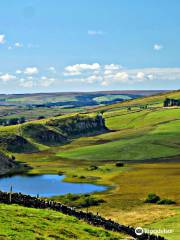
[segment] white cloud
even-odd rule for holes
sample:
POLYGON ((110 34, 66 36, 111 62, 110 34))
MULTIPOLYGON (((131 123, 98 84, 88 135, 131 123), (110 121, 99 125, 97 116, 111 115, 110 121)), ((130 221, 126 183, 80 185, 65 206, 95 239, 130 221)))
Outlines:
POLYGON ((101 30, 88 30, 88 35, 93 36, 100 35, 104 35, 104 32, 101 30))
POLYGON ((136 77, 140 79, 144 79, 145 74, 142 72, 138 72, 136 76, 136 77))
POLYGON ((147 74, 147 78, 150 80, 153 80, 153 76, 154 75, 150 74, 148 76, 147 74))
POLYGON ((161 50, 163 47, 161 44, 156 44, 158 43, 154 44, 153 49, 157 51, 161 50))
POLYGON ((0 34, 0 44, 4 44, 5 42, 5 35, 4 34, 0 34))
POLYGON ((39 71, 37 67, 27 67, 24 71, 25 74, 29 75, 33 75, 38 73, 39 71))
POLYGON ((1 81, 5 82, 16 79, 16 76, 6 73, 6 74, 0 76, 0 80, 3 80, 1 81))
POLYGON ((137 75, 134 77, 136 78, 138 82, 143 82, 145 78, 145 76, 144 72, 137 72, 137 75))
POLYGON ((119 72, 114 75, 114 80, 118 82, 128 82, 129 79, 128 78, 129 76, 127 72, 119 72))
POLYGON ((18 69, 17 71, 16 69, 16 74, 21 74, 22 72, 22 71, 18 69))
POLYGON ((108 86, 110 83, 107 81, 102 81, 101 84, 103 86, 108 86))
POLYGON ((88 83, 94 83, 100 81, 104 80, 103 79, 102 76, 96 75, 92 75, 88 77, 84 80, 88 83))
POLYGON ((14 47, 18 48, 22 48, 23 46, 23 44, 18 42, 17 41, 14 45, 14 47))
POLYGON ((113 71, 111 70, 105 70, 104 73, 105 75, 109 75, 113 73, 113 71))
POLYGON ((64 69, 66 70, 64 74, 66 77, 64 81, 73 82, 80 82, 88 84, 94 83, 99 84, 103 86, 106 86, 114 84, 131 84, 142 83, 150 81, 154 81, 154 83, 158 81, 165 81, 180 80, 180 68, 148 68, 132 69, 124 68, 120 65, 116 64, 111 64, 101 65, 98 63, 93 64, 77 64, 70 66, 68 66, 64 69))
POLYGON ((99 70, 100 68, 100 64, 96 63, 92 63, 94 64, 78 64, 72 65, 65 67, 65 70, 64 75, 67 76, 73 76, 80 75, 82 72, 91 70, 95 71, 93 70, 99 70))
POLYGON ((122 66, 117 64, 108 64, 104 66, 104 69, 107 70, 117 70, 122 69, 122 66))

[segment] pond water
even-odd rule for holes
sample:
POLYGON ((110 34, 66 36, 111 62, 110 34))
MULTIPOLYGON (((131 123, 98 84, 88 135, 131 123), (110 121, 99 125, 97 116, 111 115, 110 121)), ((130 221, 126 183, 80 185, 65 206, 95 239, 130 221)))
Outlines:
POLYGON ((33 196, 35 196, 38 194, 42 197, 48 197, 57 195, 61 195, 69 193, 75 194, 96 192, 99 191, 103 191, 107 189, 107 187, 99 185, 84 183, 71 183, 63 182, 63 180, 65 176, 45 174, 46 175, 38 175, 32 176, 28 175, 24 176, 17 175, 19 176, 14 176, 2 178, 0 178, 0 190, 3 191, 10 191, 11 186, 12 186, 13 192, 19 192, 33 196))

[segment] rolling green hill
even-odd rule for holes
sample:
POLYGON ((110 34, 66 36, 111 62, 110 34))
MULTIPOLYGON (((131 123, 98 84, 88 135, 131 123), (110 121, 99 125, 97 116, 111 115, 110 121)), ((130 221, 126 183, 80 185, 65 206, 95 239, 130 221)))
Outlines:
POLYGON ((180 90, 176 90, 174 91, 164 92, 149 96, 143 96, 136 99, 129 100, 118 103, 113 104, 105 106, 95 108, 94 110, 97 111, 103 111, 119 109, 125 108, 130 106, 132 107, 149 105, 147 106, 152 107, 162 107, 163 102, 165 98, 172 98, 179 99, 180 97, 180 90))
POLYGON ((43 117, 45 118, 54 116, 58 116, 64 114, 76 112, 83 112, 94 107, 101 106, 112 103, 124 101, 124 100, 136 98, 140 96, 146 96, 162 92, 162 91, 107 91, 101 92, 102 91, 98 92, 69 92, 45 93, 23 94, 0 94, 0 126, 4 121, 7 126, 10 120, 14 118, 23 118, 27 121, 36 120, 43 117))
MULTIPOLYGON (((103 115, 106 125, 113 132, 106 133, 93 138, 94 141, 98 139, 107 142, 102 144, 96 144, 80 147, 60 153, 57 155, 65 158, 95 160, 144 160, 165 157, 172 157, 180 154, 180 107, 172 108, 163 108, 163 102, 166 97, 180 98, 180 91, 175 91, 175 92, 163 94, 156 96, 147 97, 107 106, 103 109, 107 111, 103 115), (146 109, 142 109, 140 105, 148 103, 151 106, 146 109), (131 111, 124 107, 125 106, 131 106, 131 111)), ((101 107, 98 111, 102 110, 101 107)))
POLYGON ((95 133, 97 136, 92 137, 88 136, 83 139, 83 146, 80 144, 75 148, 61 152, 57 155, 65 158, 95 160, 144 160, 165 157, 175 156, 180 154, 179 146, 180 142, 180 111, 179 107, 167 108, 163 108, 163 102, 166 97, 180 98, 180 91, 173 92, 165 93, 158 95, 129 100, 121 103, 109 105, 103 108, 104 112, 103 117, 105 120, 105 125, 101 115, 96 115, 103 110, 99 107, 95 113, 79 114, 70 114, 63 116, 39 120, 12 126, 0 127, 0 146, 4 151, 11 152, 35 152, 47 149, 52 146, 68 143, 72 138, 95 133), (149 103, 147 108, 142 108, 142 105, 149 103), (106 127, 111 131, 106 132, 106 127), (88 143, 90 139, 92 144, 88 143), (130 110, 127 106, 131 106, 130 110))
POLYGON ((73 114, 63 117, 59 117, 46 119, 12 126, 6 126, 0 127, 0 148, 5 151, 10 152, 29 152, 29 153, 38 151, 47 148, 47 146, 60 145, 69 141, 75 137, 79 137, 83 135, 87 135, 99 132, 103 132, 107 131, 105 126, 104 121, 101 115, 93 114, 73 114))

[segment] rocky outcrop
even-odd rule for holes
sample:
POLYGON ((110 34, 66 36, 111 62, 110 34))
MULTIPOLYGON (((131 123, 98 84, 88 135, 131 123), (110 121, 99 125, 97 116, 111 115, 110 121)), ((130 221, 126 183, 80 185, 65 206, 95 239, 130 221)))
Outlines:
POLYGON ((52 130, 45 126, 41 124, 27 124, 29 125, 25 125, 22 129, 24 136, 28 137, 34 140, 39 143, 51 146, 52 145, 57 145, 61 143, 63 143, 68 139, 59 132, 52 130))
POLYGON ((47 123, 48 126, 54 127, 59 130, 65 135, 69 138, 71 138, 75 136, 79 136, 93 134, 97 132, 102 132, 107 130, 103 117, 100 115, 98 115, 94 117, 85 116, 81 115, 77 115, 70 118, 64 119, 55 119, 51 120, 48 122, 47 123))
POLYGON ((0 146, 5 150, 9 152, 21 153, 24 152, 33 152, 37 151, 37 148, 26 139, 18 135, 14 134, 7 134, 0 137, 0 146))
POLYGON ((0 176, 6 174, 10 172, 16 171, 16 169, 18 169, 20 164, 19 164, 13 160, 11 159, 3 153, 1 151, 0 154, 0 176))
POLYGON ((24 137, 29 138, 38 143, 50 146, 63 144, 63 143, 67 142, 73 138, 79 136, 83 136, 96 133, 97 132, 102 132, 108 130, 105 126, 104 120, 101 115, 98 115, 94 117, 90 117, 86 115, 76 115, 76 116, 65 118, 55 118, 48 121, 45 124, 41 123, 28 123, 21 127, 21 130, 24 137))
POLYGON ((107 131, 104 120, 101 115, 93 116, 88 115, 84 114, 81 114, 70 117, 58 118, 54 118, 46 122, 40 123, 42 122, 31 122, 23 124, 17 129, 15 133, 7 132, 3 135, 0 136, 0 147, 4 150, 8 152, 21 153, 29 153, 33 152, 38 151, 38 145, 35 143, 42 144, 48 146, 54 146, 63 144, 69 141, 73 138, 81 136, 86 136, 107 131))

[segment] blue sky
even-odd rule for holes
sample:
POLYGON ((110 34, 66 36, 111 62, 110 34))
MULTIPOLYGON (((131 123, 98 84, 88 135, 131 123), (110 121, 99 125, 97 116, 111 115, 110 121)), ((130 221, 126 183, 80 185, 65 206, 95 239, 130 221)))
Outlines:
POLYGON ((149 1, 143 0, 89 0, 31 0, 27 1, 19 0, 14 1, 10 0, 0 1, 0 93, 48 92, 55 91, 82 91, 136 89, 180 89, 180 59, 179 55, 180 35, 180 0, 153 0, 149 1))

